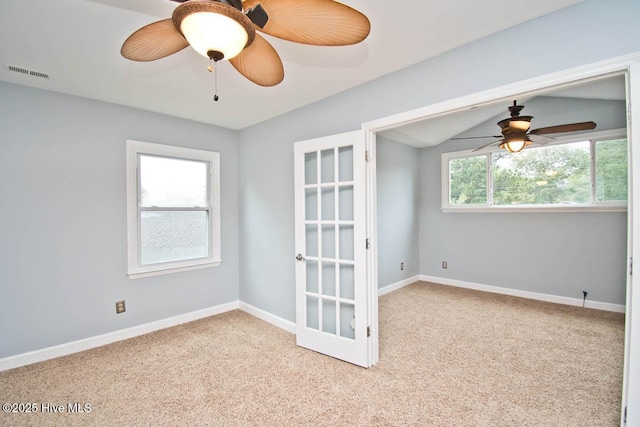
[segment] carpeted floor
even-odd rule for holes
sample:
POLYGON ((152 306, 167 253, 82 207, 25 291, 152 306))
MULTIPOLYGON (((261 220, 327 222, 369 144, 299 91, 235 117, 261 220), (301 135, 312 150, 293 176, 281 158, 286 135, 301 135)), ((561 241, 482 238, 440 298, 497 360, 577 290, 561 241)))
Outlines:
POLYGON ((197 426, 619 426, 623 357, 624 315, 552 304, 419 282, 379 298, 380 335, 380 363, 367 370, 295 346, 294 336, 238 310, 85 352, 0 373, 0 402, 51 404, 91 404, 90 413, 0 414, 0 426, 120 425, 197 426))

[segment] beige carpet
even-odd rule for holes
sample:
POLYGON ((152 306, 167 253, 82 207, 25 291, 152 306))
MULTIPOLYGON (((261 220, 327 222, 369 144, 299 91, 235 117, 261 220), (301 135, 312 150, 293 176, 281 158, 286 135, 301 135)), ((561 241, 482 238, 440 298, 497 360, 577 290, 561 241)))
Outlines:
POLYGON ((417 283, 380 298, 380 363, 367 370, 295 346, 294 336, 238 310, 74 355, 0 373, 0 401, 5 402, 27 402, 64 404, 75 402, 91 404, 91 413, 37 414, 0 414, 0 425, 52 425, 290 426, 618 426, 623 356, 624 316, 424 283, 417 283))

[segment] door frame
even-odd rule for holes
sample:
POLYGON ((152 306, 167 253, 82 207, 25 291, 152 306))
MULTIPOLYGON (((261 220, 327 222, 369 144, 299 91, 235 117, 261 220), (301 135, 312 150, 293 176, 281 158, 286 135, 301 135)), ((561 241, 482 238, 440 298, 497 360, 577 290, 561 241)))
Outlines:
MULTIPOLYGON (((427 119, 450 114, 476 107, 533 95, 615 75, 626 75, 627 133, 629 144, 629 187, 627 240, 628 244, 628 258, 632 257, 633 253, 640 253, 640 226, 634 227, 634 223, 640 224, 640 209, 632 209, 634 200, 640 202, 640 149, 634 149, 632 141, 640 141, 640 52, 639 52, 573 68, 498 87, 363 123, 361 127, 365 134, 365 148, 369 153, 369 165, 367 172, 367 193, 374 206, 368 215, 367 233, 372 239, 372 246, 368 256, 375 257, 367 262, 373 289, 369 289, 371 299, 369 303, 372 310, 369 318, 372 329, 371 352, 374 365, 378 360, 378 338, 377 235, 376 183, 375 179, 376 163, 375 151, 376 143, 376 133, 427 119)), ((640 423, 640 408, 633 409, 627 402, 640 401, 640 314, 634 315, 632 307, 636 307, 635 311, 640 310, 640 291, 634 293, 633 288, 640 289, 640 275, 629 274, 626 287, 626 303, 623 386, 621 409, 621 425, 624 425, 624 418, 630 426, 635 422, 640 423)))

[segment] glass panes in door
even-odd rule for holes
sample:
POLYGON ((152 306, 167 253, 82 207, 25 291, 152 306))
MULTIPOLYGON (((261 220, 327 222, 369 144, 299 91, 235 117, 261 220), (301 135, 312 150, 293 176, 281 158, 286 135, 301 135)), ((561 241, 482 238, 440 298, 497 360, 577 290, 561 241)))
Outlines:
POLYGON ((305 153, 305 201, 304 206, 306 269, 306 327, 350 340, 355 340, 355 332, 352 321, 355 315, 354 274, 354 192, 353 169, 353 146, 346 146, 314 151, 305 153))

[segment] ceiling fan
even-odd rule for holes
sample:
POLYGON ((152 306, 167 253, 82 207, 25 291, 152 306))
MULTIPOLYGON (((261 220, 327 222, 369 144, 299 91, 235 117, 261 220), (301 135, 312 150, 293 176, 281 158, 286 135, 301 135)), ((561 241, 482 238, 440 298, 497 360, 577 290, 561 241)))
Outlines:
POLYGON ((580 131, 585 130, 591 130, 596 127, 596 123, 592 121, 566 124, 546 127, 529 130, 533 116, 520 116, 520 111, 525 107, 519 104, 514 100, 512 106, 508 107, 511 117, 502 120, 497 123, 501 130, 502 136, 485 136, 452 138, 452 140, 474 139, 487 138, 500 138, 472 151, 477 151, 491 146, 496 145, 511 152, 520 152, 527 146, 535 142, 539 144, 545 144, 554 138, 545 135, 551 134, 580 131), (545 138, 541 141, 537 138, 545 138))
POLYGON ((227 59, 237 71, 251 81, 261 86, 275 86, 284 79, 284 68, 279 55, 268 41, 259 35, 257 31, 282 39, 298 43, 321 46, 341 46, 359 43, 369 35, 370 23, 367 17, 355 9, 333 0, 171 0, 181 4, 177 6, 170 18, 152 23, 141 28, 128 37, 121 49, 122 56, 133 61, 153 61, 173 54, 190 45, 199 53, 215 63, 227 59))

